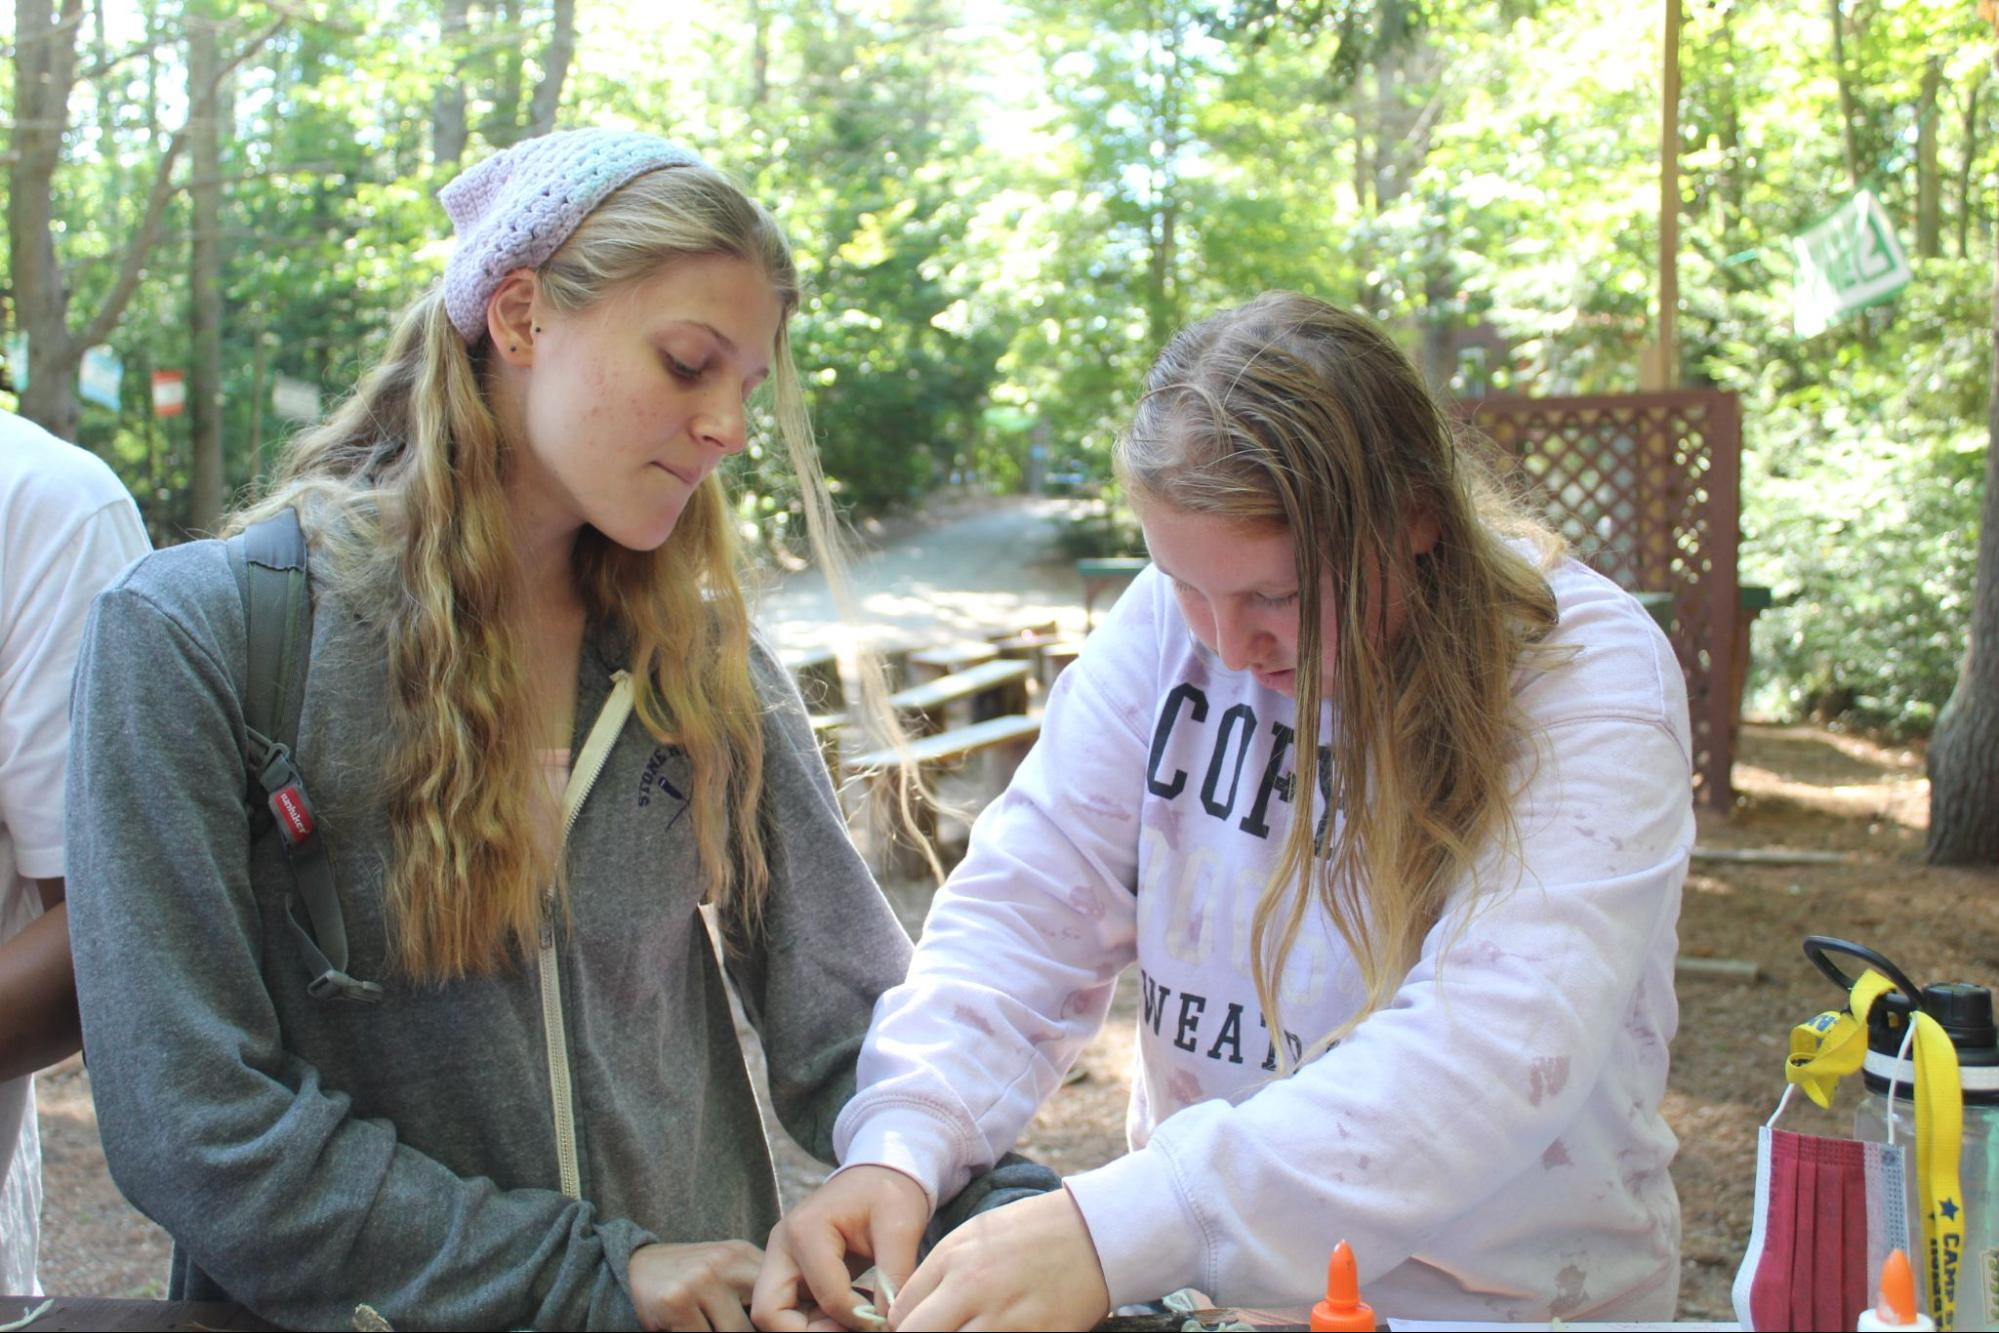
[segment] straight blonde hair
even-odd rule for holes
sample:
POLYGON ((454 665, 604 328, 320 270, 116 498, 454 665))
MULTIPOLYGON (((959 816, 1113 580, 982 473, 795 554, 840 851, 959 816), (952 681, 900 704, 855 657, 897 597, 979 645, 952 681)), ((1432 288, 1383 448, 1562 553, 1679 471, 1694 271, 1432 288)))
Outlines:
MULTIPOLYGON (((295 506, 332 582, 362 607, 378 607, 390 677, 386 799, 394 853, 386 875, 395 965, 408 976, 433 983, 491 971, 534 950, 551 884, 566 912, 566 890, 538 813, 546 797, 539 777, 505 485, 520 443, 503 432, 484 388, 486 344, 468 347, 449 321, 440 288, 431 290, 404 315, 379 363, 325 422, 298 438, 274 487, 230 521, 232 530, 295 506)), ((592 623, 616 623, 627 635, 637 717, 656 741, 681 747, 692 766, 691 815, 705 891, 730 936, 749 939, 760 928, 769 879, 758 812, 764 773, 763 714, 749 671, 749 622, 735 521, 717 474, 697 487, 667 542, 652 552, 626 550, 586 527, 574 548, 574 574, 592 623)), ((544 295, 557 309, 583 310, 683 259, 721 254, 758 265, 777 291, 787 321, 799 304, 798 272, 776 221, 724 176, 704 166, 673 166, 642 174, 607 197, 538 271, 544 295)), ((813 553, 836 588, 844 589, 844 565, 785 324, 780 323, 769 382, 774 416, 799 484, 813 553)))
POLYGON ((1278 984, 1311 902, 1321 905, 1357 961, 1366 997, 1360 1011, 1306 1049, 1303 1060, 1324 1051, 1389 1000, 1420 954, 1422 942, 1487 847, 1517 848, 1508 771, 1522 733, 1512 698, 1513 671, 1556 624, 1555 601, 1543 573, 1560 553, 1560 539, 1522 515, 1475 454, 1462 447, 1409 359, 1372 322, 1312 298, 1276 291, 1190 327, 1169 342, 1150 371, 1133 424, 1115 447, 1119 475, 1136 500, 1288 532, 1295 541, 1300 615, 1295 679, 1298 794, 1278 865, 1255 907, 1252 935, 1257 992, 1269 1031, 1281 1032, 1278 984), (1320 757, 1320 662, 1329 665, 1335 726, 1326 758, 1320 757), (1410 525, 1420 517, 1436 521, 1438 537, 1427 553, 1411 553, 1410 525), (1339 624, 1320 624, 1320 592, 1328 577, 1339 624), (1387 634, 1391 589, 1401 605, 1399 633, 1387 634), (1528 539, 1538 560, 1509 548, 1508 539, 1528 539), (1326 804, 1316 812, 1315 763, 1326 804))

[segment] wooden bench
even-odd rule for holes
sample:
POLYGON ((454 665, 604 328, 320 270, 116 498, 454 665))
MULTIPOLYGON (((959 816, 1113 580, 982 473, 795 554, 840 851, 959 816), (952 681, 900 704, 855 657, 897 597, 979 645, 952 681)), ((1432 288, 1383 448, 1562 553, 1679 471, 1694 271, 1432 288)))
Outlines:
POLYGON ((994 660, 999 651, 990 644, 965 644, 928 649, 911 653, 908 658, 908 673, 914 686, 994 660))
POLYGON ((0 1294, 0 1322, 12 1324, 47 1304, 47 1310, 26 1326, 38 1333, 65 1333, 69 1330, 209 1330, 213 1333, 258 1333, 279 1328, 234 1302, 203 1302, 73 1296, 29 1297, 0 1294))
POLYGON ((808 718, 817 745, 830 774, 838 775, 841 771, 841 732, 848 722, 845 713, 815 713, 808 718))
MULTIPOLYGON (((922 765, 942 766, 961 761, 975 754, 994 748, 1015 747, 1023 754, 1039 736, 1040 718, 1010 714, 914 739, 908 747, 910 761, 922 765)), ((865 773, 880 770, 893 770, 900 761, 894 748, 884 748, 854 757, 845 762, 848 773, 865 773)))
POLYGON ((1054 620, 1021 628, 1017 633, 990 636, 988 640, 997 651, 1001 659, 1030 663, 1033 681, 1038 689, 1044 686, 1042 662, 1043 651, 1057 640, 1060 626, 1054 620))
POLYGON ((923 736, 946 731, 949 706, 962 700, 970 700, 971 721, 978 722, 1008 714, 1024 714, 1027 710, 1027 680, 1033 668, 1030 663, 1020 661, 990 660, 890 695, 889 703, 912 735, 923 736))
POLYGON ((1111 584, 1136 578, 1151 562, 1145 557, 1115 557, 1111 558, 1080 559, 1075 562, 1076 572, 1083 582, 1086 635, 1093 627, 1093 609, 1096 598, 1111 584))
POLYGON ((812 714, 837 713, 845 708, 844 686, 837 656, 833 651, 821 650, 785 652, 779 657, 797 685, 808 712, 812 714))
POLYGON ((996 645, 1022 639, 1037 640, 1051 640, 1059 635, 1059 621, 1050 620, 1030 625, 1020 626, 1015 629, 988 634, 987 641, 996 645))
MULTIPOLYGON (((907 761, 915 766, 933 793, 938 774, 977 756, 991 755, 986 784, 994 791, 1003 790, 1040 733, 1040 719, 1012 713, 914 739, 908 747, 907 761)), ((903 758, 892 747, 866 753, 847 760, 842 771, 849 776, 864 776, 869 782, 871 841, 887 838, 886 849, 876 843, 875 868, 879 873, 902 876, 921 876, 929 870, 922 848, 905 843, 897 833, 894 805, 903 758)), ((938 842, 938 814, 934 806, 925 804, 915 811, 916 832, 933 849, 938 842)), ((1025 664, 1005 663, 1000 665, 1020 667, 1025 664)))
POLYGON ((1079 640, 1064 639, 1047 644, 1040 652, 1040 682, 1044 694, 1052 688, 1056 679, 1080 654, 1083 645, 1079 640))
MULTIPOLYGON (((1751 648, 1750 629, 1756 618, 1773 604, 1772 590, 1766 585, 1738 584, 1738 611, 1733 630, 1734 647, 1731 677, 1729 682, 1731 743, 1740 723, 1742 702, 1751 648)), ((1670 592, 1640 591, 1632 594, 1669 638, 1673 636, 1677 615, 1674 595, 1670 592)))
POLYGON ((912 670, 910 659, 917 650, 912 644, 896 644, 878 649, 876 655, 880 658, 888 687, 892 690, 904 688, 917 683, 912 670))

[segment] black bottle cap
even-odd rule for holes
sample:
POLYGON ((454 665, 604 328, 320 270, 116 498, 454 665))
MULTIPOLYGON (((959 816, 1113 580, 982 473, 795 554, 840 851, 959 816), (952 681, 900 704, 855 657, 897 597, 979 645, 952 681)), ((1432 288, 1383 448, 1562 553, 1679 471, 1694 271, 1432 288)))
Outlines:
POLYGON ((1924 986, 1923 1009, 1942 1026, 1963 1059, 1966 1055, 1984 1051, 1993 1053, 1990 1062, 1999 1064, 1999 1027, 1995 1027, 1992 992, 1986 987, 1969 983, 1949 982, 1924 986))

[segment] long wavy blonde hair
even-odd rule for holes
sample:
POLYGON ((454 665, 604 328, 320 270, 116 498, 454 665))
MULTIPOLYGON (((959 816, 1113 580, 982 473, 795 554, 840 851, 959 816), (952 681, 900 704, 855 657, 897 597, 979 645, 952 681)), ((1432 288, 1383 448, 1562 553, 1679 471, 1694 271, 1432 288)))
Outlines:
POLYGON ((1365 994, 1361 1010, 1308 1047, 1304 1059, 1326 1049, 1389 999, 1419 956, 1423 939, 1487 847, 1517 848, 1509 770, 1523 736, 1511 695, 1514 670, 1555 625, 1556 605, 1543 573, 1561 551, 1558 537, 1524 517, 1477 455, 1463 447, 1407 357, 1372 322, 1312 298, 1276 291, 1190 327, 1171 340, 1152 367, 1132 427, 1117 443, 1117 469, 1134 499, 1289 533, 1295 540, 1299 594, 1296 694, 1297 798, 1278 864, 1254 911, 1252 936, 1258 997, 1270 1032, 1277 1033, 1280 975, 1312 901, 1321 905, 1357 960, 1365 994), (1320 661, 1327 661, 1336 726, 1320 761, 1320 661), (1425 514, 1437 522, 1438 540, 1423 554, 1412 554, 1411 523, 1425 514), (1338 626, 1320 624, 1321 588, 1329 578, 1338 626), (1386 632, 1391 594, 1400 599, 1400 630, 1386 632), (1538 560, 1509 547, 1507 539, 1529 538, 1538 560), (1317 763, 1326 805, 1315 814, 1317 763))
MULTIPOLYGON (((483 385, 489 343, 468 348, 451 324, 437 288, 406 312, 381 361, 324 423, 299 437, 275 486, 230 522, 235 529, 289 506, 297 506, 325 575, 360 607, 379 607, 390 677, 386 799, 394 850, 386 884, 397 968, 415 979, 437 982, 490 971, 534 948, 559 851, 546 840, 516 569, 505 488, 520 443, 503 432, 483 385)), ((627 636, 637 718, 655 739, 681 747, 692 765, 691 813, 707 899, 738 932, 758 929, 769 881, 757 811, 763 784, 762 710, 749 674, 749 628, 735 524, 718 474, 698 486, 667 542, 651 553, 623 549, 586 526, 574 550, 574 575, 592 622, 617 624, 627 636)), ((686 257, 726 255, 759 265, 779 295, 787 321, 799 302, 798 272, 773 218, 719 172, 685 165, 642 174, 606 198, 539 271, 542 293, 560 310, 582 310, 686 257)), ((784 324, 771 360, 772 410, 799 482, 814 552, 836 584, 843 564, 784 324)))

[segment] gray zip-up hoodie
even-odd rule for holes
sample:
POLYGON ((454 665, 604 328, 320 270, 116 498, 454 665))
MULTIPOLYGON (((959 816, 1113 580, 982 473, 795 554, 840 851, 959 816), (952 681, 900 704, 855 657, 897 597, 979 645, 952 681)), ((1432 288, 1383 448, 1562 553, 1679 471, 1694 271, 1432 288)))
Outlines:
MULTIPOLYGON (((384 1004, 315 999, 285 912, 291 881, 275 835, 252 844, 243 796, 245 633, 237 585, 220 542, 158 551, 96 599, 76 677, 68 793, 71 926, 88 1056, 106 1155, 120 1189, 175 1237, 180 1294, 237 1299, 267 1319, 295 1327, 346 1327, 363 1301, 398 1327, 630 1327, 627 1258, 648 1241, 763 1240, 779 1214, 773 1171, 716 958, 702 920, 686 758, 627 719, 580 806, 566 843, 570 919, 554 933, 558 1006, 545 1009, 541 963, 531 958, 489 976, 438 986, 414 984, 389 972, 382 890, 391 845, 380 791, 388 682, 379 639, 337 596, 320 586, 298 752, 343 902, 353 975, 385 984, 384 1004), (562 1194, 546 1013, 560 1012, 580 1199, 562 1194)), ((766 714, 765 836, 772 880, 763 938, 725 941, 729 972, 765 1045, 776 1110, 794 1137, 825 1159, 875 997, 905 974, 909 942, 853 849, 796 693, 782 669, 760 648, 753 669, 766 714)), ((575 755, 579 761, 623 663, 616 633, 594 628, 582 653, 575 755)))

